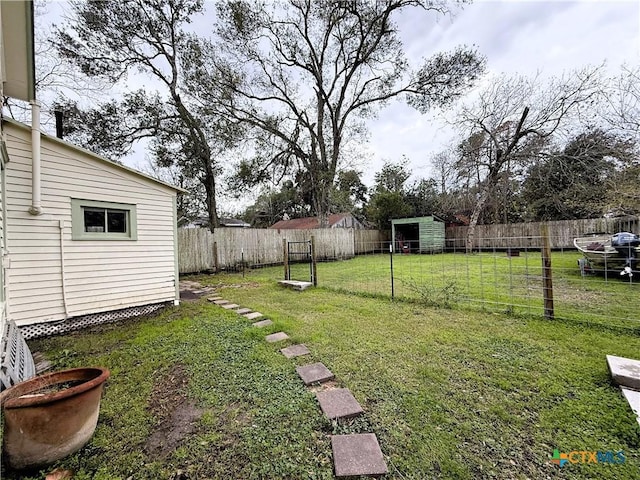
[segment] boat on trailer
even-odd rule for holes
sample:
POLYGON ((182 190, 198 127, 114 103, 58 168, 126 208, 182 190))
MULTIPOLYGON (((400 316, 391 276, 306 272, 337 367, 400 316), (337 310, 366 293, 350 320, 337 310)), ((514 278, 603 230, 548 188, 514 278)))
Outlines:
POLYGON ((583 275, 587 273, 616 273, 631 278, 634 273, 640 274, 640 236, 629 232, 619 232, 613 235, 607 234, 595 234, 574 238, 574 245, 585 257, 578 262, 583 275))

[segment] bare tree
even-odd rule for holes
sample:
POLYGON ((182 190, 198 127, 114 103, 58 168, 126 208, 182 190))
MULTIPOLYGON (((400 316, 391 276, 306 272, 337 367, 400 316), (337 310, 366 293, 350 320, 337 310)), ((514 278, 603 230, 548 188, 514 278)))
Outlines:
POLYGON ((603 107, 600 114, 605 122, 619 134, 626 135, 636 139, 640 137, 640 65, 634 68, 623 65, 619 75, 609 79, 607 87, 605 91, 604 98, 603 107))
MULTIPOLYGON (((96 78, 90 78, 82 74, 78 68, 60 56, 52 40, 54 36, 51 25, 45 21, 49 12, 50 0, 35 0, 34 5, 34 43, 35 65, 35 87, 37 99, 41 103, 43 116, 41 123, 45 127, 53 125, 53 112, 57 103, 63 98, 96 101, 103 97, 108 85, 96 78)), ((3 100, 3 105, 11 117, 19 121, 28 122, 30 118, 30 107, 24 102, 6 96, 3 100)))
POLYGON ((494 78, 479 94, 475 100, 462 105, 456 113, 453 122, 459 129, 464 137, 474 141, 467 141, 463 154, 477 169, 479 185, 478 193, 471 216, 466 242, 467 252, 472 250, 475 237, 475 229, 481 212, 499 181, 503 172, 517 165, 522 165, 543 149, 555 135, 578 119, 581 107, 591 107, 599 92, 599 77, 600 69, 596 68, 570 72, 561 77, 553 78, 544 83, 540 77, 529 78, 524 76, 494 78))
POLYGON ((362 131, 361 119, 375 115, 379 108, 393 98, 405 95, 411 104, 423 112, 435 105, 446 105, 461 94, 483 71, 484 59, 471 49, 461 47, 452 52, 436 54, 415 71, 409 69, 393 18, 402 10, 415 7, 439 13, 447 11, 446 1, 394 0, 369 1, 365 0, 294 0, 264 3, 239 0, 222 2, 219 6, 219 31, 222 41, 219 46, 225 61, 216 63, 218 78, 236 95, 224 103, 228 115, 260 132, 255 158, 241 167, 249 182, 257 182, 277 172, 300 170, 309 180, 311 204, 322 225, 326 227, 330 204, 330 196, 342 158, 342 151, 352 135, 362 131))

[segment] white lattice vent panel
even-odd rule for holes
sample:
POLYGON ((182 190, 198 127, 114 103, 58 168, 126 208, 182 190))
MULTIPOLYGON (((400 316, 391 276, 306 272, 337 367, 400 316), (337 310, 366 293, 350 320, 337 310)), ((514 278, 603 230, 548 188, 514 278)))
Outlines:
POLYGON ((25 339, 30 339, 60 334, 96 325, 115 322, 134 317, 151 314, 170 304, 167 303, 160 303, 129 308, 70 318, 62 322, 37 324, 20 327, 21 333, 25 339))

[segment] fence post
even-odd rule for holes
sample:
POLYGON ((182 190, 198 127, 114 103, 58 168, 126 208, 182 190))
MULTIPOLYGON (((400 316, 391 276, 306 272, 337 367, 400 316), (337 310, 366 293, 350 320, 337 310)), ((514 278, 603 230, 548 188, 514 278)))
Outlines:
POLYGON ((393 300, 394 298, 394 284, 393 263, 393 245, 392 242, 389 246, 390 260, 390 265, 391 285, 391 296, 393 300))
POLYGON ((547 224, 545 223, 541 225, 541 229, 543 244, 542 253, 543 275, 544 314, 545 319, 554 319, 553 287, 550 242, 548 228, 547 224))
POLYGON ((283 243, 283 255, 284 275, 284 280, 289 280, 288 269, 288 255, 287 242, 285 238, 284 237, 282 241, 283 243))
POLYGON ((214 240, 213 245, 213 264, 214 270, 217 274, 219 272, 218 253, 217 244, 214 240))
POLYGON ((317 264, 316 257, 315 240, 315 236, 311 235, 311 251, 312 273, 312 282, 314 286, 317 286, 317 264))

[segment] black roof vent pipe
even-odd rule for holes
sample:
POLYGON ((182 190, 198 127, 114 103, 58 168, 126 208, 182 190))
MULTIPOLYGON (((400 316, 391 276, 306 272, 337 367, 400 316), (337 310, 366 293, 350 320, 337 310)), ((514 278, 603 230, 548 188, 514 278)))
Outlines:
POLYGON ((61 139, 63 138, 63 111, 60 109, 55 109, 54 111, 56 127, 56 136, 61 139))

